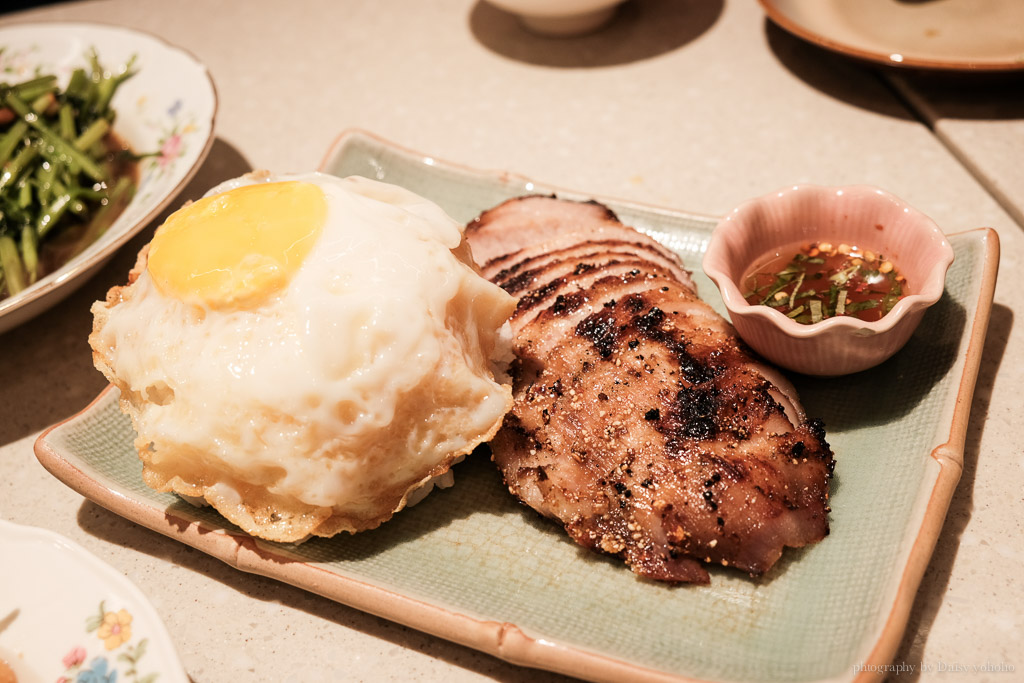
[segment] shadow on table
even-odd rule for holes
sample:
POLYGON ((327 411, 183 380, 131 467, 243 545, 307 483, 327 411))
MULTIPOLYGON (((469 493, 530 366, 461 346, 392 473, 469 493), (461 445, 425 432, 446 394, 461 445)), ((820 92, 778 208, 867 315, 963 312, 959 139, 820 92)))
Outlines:
MULTIPOLYGON (((904 636, 893 662, 918 663, 924 661, 924 651, 931 625, 934 621, 947 591, 963 533, 969 523, 974 505, 973 494, 979 458, 980 437, 987 419, 996 375, 1002 362, 1013 323, 1013 313, 1008 307, 996 304, 992 309, 983 355, 981 367, 974 394, 963 456, 963 471, 949 507, 944 525, 938 538, 929 564, 923 577, 909 617, 904 636)), ((900 680, 918 680, 921 671, 916 668, 912 673, 901 675, 900 680)))
POLYGON ((903 92, 909 89, 916 95, 915 100, 925 102, 939 111, 944 119, 995 121, 1024 119, 1024 72, 948 74, 891 70, 883 75, 896 84, 897 91, 903 92))
POLYGON ((906 120, 911 120, 915 117, 895 98, 888 93, 888 88, 878 77, 872 68, 860 62, 816 46, 785 31, 769 20, 765 18, 765 34, 770 50, 785 68, 810 86, 834 98, 863 109, 906 120))
POLYGON ((9 443, 66 418, 83 409, 108 383, 94 368, 87 340, 92 327, 91 304, 104 298, 108 289, 126 282, 128 272, 135 262, 137 253, 152 237, 153 231, 184 201, 197 198, 218 183, 252 170, 251 164, 229 143, 217 137, 208 156, 194 177, 163 213, 118 251, 106 265, 66 299, 32 319, 0 336, 0 407, 4 411, 0 423, 0 444, 9 443))
POLYGON ((481 44, 496 53, 513 60, 540 66, 567 68, 603 67, 645 60, 677 49, 694 40, 711 28, 720 16, 725 0, 631 0, 618 7, 616 15, 608 25, 593 33, 575 37, 553 38, 536 35, 526 30, 515 16, 480 0, 473 7, 468 18, 471 32, 481 44))
POLYGON ((58 3, 61 0, 6 0, 0 7, 0 15, 11 14, 21 11, 25 11, 58 3))

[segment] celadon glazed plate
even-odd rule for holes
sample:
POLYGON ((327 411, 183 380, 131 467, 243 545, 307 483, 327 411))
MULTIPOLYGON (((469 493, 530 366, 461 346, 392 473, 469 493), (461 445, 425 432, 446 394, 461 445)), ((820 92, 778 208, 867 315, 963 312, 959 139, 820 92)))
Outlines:
MULTIPOLYGON (((143 484, 130 421, 119 412, 115 390, 107 389, 83 412, 43 433, 36 444, 37 457, 50 472, 86 497, 138 523, 207 552, 242 570, 273 577, 329 598, 523 665, 600 681, 850 681, 893 658, 961 470, 965 430, 992 299, 998 256, 997 234, 983 229, 948 236, 956 254, 943 297, 929 312, 906 348, 879 367, 850 377, 828 380, 793 376, 809 414, 824 418, 836 458, 830 536, 812 547, 787 551, 772 572, 757 580, 727 568, 711 568, 710 586, 669 586, 639 579, 619 561, 582 550, 558 527, 512 499, 486 456, 471 457, 455 467, 455 486, 434 492, 375 531, 284 546, 251 538, 209 509, 195 508, 173 495, 153 492, 143 484)), ((511 196, 557 190, 507 173, 475 171, 394 146, 361 131, 344 133, 328 153, 321 169, 342 176, 357 174, 401 185, 432 199, 460 222, 511 196)), ((665 241, 694 270, 700 292, 720 311, 725 311, 716 289, 700 271, 701 257, 717 219, 603 199, 627 222, 665 241)), ((586 194, 557 191, 562 196, 581 198, 586 194)))
POLYGON ((16 681, 103 681, 124 680, 139 683, 186 683, 188 679, 164 625, 144 594, 125 576, 72 541, 50 531, 0 520, 0 548, 4 549, 0 569, 0 680, 9 680, 12 672, 16 681))

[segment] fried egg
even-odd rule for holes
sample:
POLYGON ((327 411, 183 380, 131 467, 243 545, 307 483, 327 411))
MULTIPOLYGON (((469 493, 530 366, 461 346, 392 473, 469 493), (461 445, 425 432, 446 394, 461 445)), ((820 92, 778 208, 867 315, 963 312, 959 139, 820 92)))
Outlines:
POLYGON ((205 501, 248 533, 275 541, 293 541, 375 528, 409 503, 410 496, 447 472, 454 462, 494 435, 511 404, 511 390, 501 371, 508 354, 506 321, 514 308, 514 299, 477 273, 459 225, 434 203, 402 188, 358 177, 340 178, 317 173, 275 176, 262 172, 228 182, 171 215, 142 251, 125 287, 116 287, 93 306, 94 328, 90 338, 95 364, 120 391, 121 408, 132 418, 147 485, 205 501))

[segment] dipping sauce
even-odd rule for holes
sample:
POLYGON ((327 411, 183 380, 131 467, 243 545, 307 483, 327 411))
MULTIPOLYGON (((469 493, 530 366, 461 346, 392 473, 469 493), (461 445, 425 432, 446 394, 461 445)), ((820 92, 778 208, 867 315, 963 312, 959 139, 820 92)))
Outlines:
POLYGON ((881 254, 854 246, 824 242, 796 244, 782 249, 772 256, 755 264, 743 277, 744 298, 752 305, 764 305, 774 308, 799 323, 812 324, 836 316, 852 316, 867 322, 879 321, 904 295, 907 283, 892 263, 881 254))

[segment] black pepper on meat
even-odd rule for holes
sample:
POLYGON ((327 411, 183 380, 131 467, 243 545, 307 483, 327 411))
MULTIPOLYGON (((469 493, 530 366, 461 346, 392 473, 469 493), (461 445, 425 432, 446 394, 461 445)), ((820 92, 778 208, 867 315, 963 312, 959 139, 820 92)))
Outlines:
POLYGON ((804 419, 792 387, 771 381, 760 369, 763 363, 736 336, 731 327, 697 296, 691 279, 676 255, 650 238, 625 226, 599 204, 563 201, 551 196, 513 199, 486 212, 468 226, 467 237, 485 275, 521 299, 512 323, 518 371, 513 375, 514 408, 491 445, 493 457, 511 491, 527 505, 562 524, 569 535, 582 546, 622 558, 637 575, 661 581, 707 583, 709 564, 758 575, 770 570, 786 548, 818 542, 828 534, 829 480, 835 463, 821 421, 804 419), (796 406, 791 420, 783 404, 796 406))

